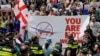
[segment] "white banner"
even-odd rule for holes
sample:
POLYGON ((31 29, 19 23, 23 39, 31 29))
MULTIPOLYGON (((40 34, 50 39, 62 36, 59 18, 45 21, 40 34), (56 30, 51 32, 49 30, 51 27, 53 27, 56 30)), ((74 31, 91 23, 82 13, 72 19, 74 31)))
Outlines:
POLYGON ((86 29, 87 23, 88 25, 89 19, 90 17, 86 15, 82 16, 34 16, 30 18, 34 18, 33 19, 28 25, 28 37, 31 37, 33 35, 37 35, 41 37, 40 44, 42 44, 42 46, 45 42, 45 38, 47 38, 47 37, 52 39, 53 44, 55 44, 57 42, 61 42, 64 46, 66 44, 67 40, 67 35, 69 32, 73 32, 74 34, 75 39, 79 40, 80 38, 80 36, 81 38, 83 34, 85 29, 86 29))
POLYGON ((5 5, 1 5, 1 10, 4 12, 10 12, 11 10, 11 5, 9 4, 5 5))

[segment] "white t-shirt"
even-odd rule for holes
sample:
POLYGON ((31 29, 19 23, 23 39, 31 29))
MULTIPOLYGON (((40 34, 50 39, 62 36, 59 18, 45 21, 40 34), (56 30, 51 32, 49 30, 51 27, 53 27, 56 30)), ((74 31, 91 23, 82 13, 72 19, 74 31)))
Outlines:
POLYGON ((91 29, 92 29, 93 34, 94 36, 98 36, 99 32, 98 31, 100 28, 100 23, 98 22, 93 22, 95 23, 91 22, 90 21, 90 25, 89 23, 91 29))
POLYGON ((30 15, 34 16, 35 15, 35 11, 30 10, 29 13, 30 15))

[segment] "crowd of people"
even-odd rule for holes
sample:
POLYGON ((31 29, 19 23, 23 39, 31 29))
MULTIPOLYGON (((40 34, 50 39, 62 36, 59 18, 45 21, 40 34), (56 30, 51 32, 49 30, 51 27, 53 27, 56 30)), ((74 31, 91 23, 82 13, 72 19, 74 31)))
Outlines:
POLYGON ((22 0, 24 1, 26 5, 30 15, 33 16, 71 16, 84 15, 88 15, 90 16, 90 20, 88 24, 87 22, 87 27, 85 31, 84 32, 83 38, 82 40, 82 44, 80 45, 72 38, 74 38, 72 33, 70 34, 69 34, 68 38, 69 42, 65 44, 67 45, 65 49, 64 49, 65 51, 62 50, 62 43, 58 42, 59 43, 56 43, 54 47, 51 46, 52 42, 52 40, 51 39, 47 39, 45 43, 45 45, 41 46, 39 43, 39 36, 32 36, 32 38, 28 40, 23 41, 23 39, 21 39, 21 35, 19 34, 20 30, 20 22, 15 16, 13 11, 14 9, 15 3, 16 5, 16 0, 0 0, 0 56, 100 56, 100 0, 22 0), (8 8, 5 8, 4 10, 3 6, 8 6, 8 8), (64 52, 64 54, 61 53, 64 52))

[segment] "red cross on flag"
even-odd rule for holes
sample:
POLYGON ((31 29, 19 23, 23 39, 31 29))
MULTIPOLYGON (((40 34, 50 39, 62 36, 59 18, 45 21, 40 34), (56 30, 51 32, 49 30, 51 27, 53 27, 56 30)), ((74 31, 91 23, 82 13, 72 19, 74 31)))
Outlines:
POLYGON ((16 4, 14 9, 14 13, 16 17, 16 18, 20 20, 20 34, 24 35, 24 33, 26 26, 28 22, 29 14, 28 15, 28 10, 23 0, 16 0, 16 4))

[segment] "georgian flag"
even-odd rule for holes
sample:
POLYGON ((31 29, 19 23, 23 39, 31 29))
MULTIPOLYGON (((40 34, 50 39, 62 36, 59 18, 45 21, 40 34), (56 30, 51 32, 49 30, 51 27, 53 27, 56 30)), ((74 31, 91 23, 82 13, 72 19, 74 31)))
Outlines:
POLYGON ((16 18, 20 20, 20 33, 22 36, 23 37, 24 36, 24 32, 29 20, 28 21, 30 14, 29 16, 28 10, 23 0, 16 0, 16 4, 14 9, 13 10, 16 17, 16 18))

